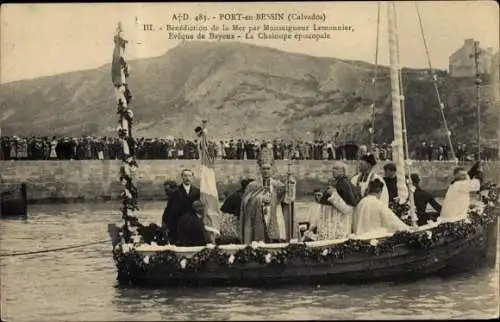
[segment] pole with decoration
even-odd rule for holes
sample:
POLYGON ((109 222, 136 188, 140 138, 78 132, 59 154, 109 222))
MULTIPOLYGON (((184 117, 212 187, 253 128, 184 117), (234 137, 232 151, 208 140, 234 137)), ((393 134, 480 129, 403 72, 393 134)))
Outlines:
POLYGON ((123 30, 121 22, 119 22, 114 37, 114 47, 111 68, 112 81, 114 88, 117 106, 118 122, 117 131, 121 146, 121 151, 120 158, 122 163, 120 169, 120 181, 123 185, 124 189, 121 195, 122 201, 122 217, 125 222, 122 233, 125 240, 129 240, 135 229, 139 225, 137 217, 134 216, 134 212, 138 210, 137 199, 137 188, 135 174, 138 165, 135 156, 136 143, 133 137, 132 127, 133 123, 133 112, 130 106, 132 99, 132 95, 128 85, 128 79, 130 74, 130 70, 125 58, 125 49, 128 41, 123 38, 123 30))
POLYGON ((475 73, 475 93, 476 115, 477 129, 476 127, 477 133, 477 160, 481 160, 481 120, 480 89, 482 81, 480 77, 479 63, 479 59, 482 53, 478 41, 474 41, 474 52, 470 57, 474 59, 475 73))

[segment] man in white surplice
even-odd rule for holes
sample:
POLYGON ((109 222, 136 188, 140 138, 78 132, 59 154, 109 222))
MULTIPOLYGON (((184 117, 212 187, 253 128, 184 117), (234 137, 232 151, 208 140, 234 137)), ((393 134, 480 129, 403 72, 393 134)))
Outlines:
POLYGON ((470 194, 473 193, 478 192, 480 189, 482 177, 482 172, 480 168, 480 164, 476 163, 468 174, 463 168, 459 167, 454 169, 454 180, 448 189, 443 202, 440 218, 444 220, 457 220, 464 219, 467 215, 471 202, 470 194))
POLYGON ((356 186, 359 190, 361 194, 361 197, 365 196, 369 182, 375 179, 379 179, 383 184, 382 191, 379 198, 385 205, 389 205, 389 197, 387 188, 382 177, 375 173, 374 168, 376 164, 375 157, 371 154, 365 154, 360 158, 360 162, 358 168, 359 173, 354 176, 351 180, 352 184, 356 186))
POLYGON ((393 233, 397 231, 411 229, 395 215, 385 203, 380 200, 384 183, 379 179, 375 179, 370 181, 367 188, 367 195, 361 199, 361 200, 354 209, 353 218, 353 233, 356 235, 379 232, 384 233, 393 233))

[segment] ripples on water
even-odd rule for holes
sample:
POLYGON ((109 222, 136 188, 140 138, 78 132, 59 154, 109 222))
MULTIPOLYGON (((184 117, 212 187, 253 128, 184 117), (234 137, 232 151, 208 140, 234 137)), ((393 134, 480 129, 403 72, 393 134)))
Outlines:
MULTIPOLYGON (((447 279, 430 278, 406 284, 384 283, 366 285, 304 286, 274 289, 255 289, 234 287, 199 289, 157 290, 117 287, 116 272, 111 253, 111 245, 107 243, 74 250, 35 255, 0 258, 2 319, 7 321, 134 320, 206 320, 351 319, 412 319, 487 318, 498 315, 498 275, 492 268, 447 279)), ((0 228, 0 245, 1 253, 29 251, 60 247, 107 239, 107 222, 120 222, 119 205, 112 203, 97 204, 37 205, 31 206, 29 220, 2 220, 0 228)), ((160 222, 163 207, 163 203, 146 203, 140 217, 151 222, 160 222)))

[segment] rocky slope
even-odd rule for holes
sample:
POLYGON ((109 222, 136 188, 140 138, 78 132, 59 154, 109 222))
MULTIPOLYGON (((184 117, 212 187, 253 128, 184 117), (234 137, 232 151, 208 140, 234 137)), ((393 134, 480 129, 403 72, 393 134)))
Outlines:
MULTIPOLYGON (((279 137, 310 138, 322 133, 328 137, 340 130, 342 139, 366 141, 369 136, 370 105, 375 97, 377 116, 375 123, 376 136, 379 141, 392 141, 392 116, 388 67, 380 67, 376 96, 371 81, 375 67, 368 63, 294 54, 264 47, 238 43, 208 43, 188 42, 172 49, 160 57, 131 61, 130 87, 134 95, 133 105, 136 117, 136 135, 149 137, 180 136, 193 136, 193 129, 201 119, 208 118, 212 137, 279 137)), ((113 135, 116 124, 114 97, 110 79, 110 66, 106 65, 97 69, 70 73, 30 80, 9 83, 0 86, 0 125, 4 133, 22 135, 40 134, 45 135, 113 135)), ((423 137, 444 139, 440 112, 430 77, 424 70, 403 70, 403 76, 405 85, 407 126, 410 139, 414 141, 423 137)), ((459 141, 473 141, 475 132, 475 108, 471 106, 473 95, 473 79, 450 79, 445 72, 439 72, 442 95, 447 107, 445 111, 451 130, 459 141)), ((483 137, 494 140, 498 123, 498 110, 487 106, 491 100, 487 90, 483 97, 483 137)))

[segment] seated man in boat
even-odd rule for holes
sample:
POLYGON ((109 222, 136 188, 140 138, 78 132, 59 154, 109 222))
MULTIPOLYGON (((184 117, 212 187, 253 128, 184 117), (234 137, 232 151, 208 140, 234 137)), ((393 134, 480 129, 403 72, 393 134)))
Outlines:
POLYGON ((375 157, 371 154, 367 154, 361 157, 358 167, 358 173, 351 180, 352 184, 356 186, 361 196, 366 196, 367 192, 368 183, 375 179, 379 179, 383 186, 382 191, 379 198, 384 204, 389 205, 389 197, 386 185, 384 183, 383 178, 376 174, 374 168, 376 164, 375 157))
POLYGON ((285 198, 286 192, 285 184, 271 178, 274 163, 272 147, 267 144, 263 144, 257 161, 261 176, 259 179, 249 183, 242 197, 240 217, 240 239, 243 244, 249 244, 254 241, 260 241, 268 243, 286 241, 291 239, 293 230, 291 226, 292 218, 290 218, 293 213, 289 210, 290 204, 285 198))
POLYGON ((381 200, 380 197, 383 191, 384 184, 381 179, 375 178, 368 183, 367 194, 357 205, 354 210, 353 217, 353 233, 357 235, 378 231, 378 232, 393 233, 397 231, 409 229, 410 228, 393 213, 386 203, 381 200))
POLYGON ((454 178, 446 193, 443 204, 440 218, 446 220, 457 220, 466 218, 471 202, 470 194, 479 192, 483 176, 480 162, 477 162, 467 174, 466 169, 459 167, 455 168, 453 172, 454 178))
POLYGON ((415 210, 418 218, 417 224, 420 226, 427 224, 428 221, 435 221, 439 215, 441 211, 441 206, 430 193, 424 190, 420 186, 420 178, 418 174, 412 173, 410 176, 412 183, 415 188, 414 197, 415 210), (429 204, 436 212, 428 212, 427 208, 429 204))
POLYGON ((177 226, 176 239, 177 237, 176 246, 202 246, 207 244, 210 240, 203 222, 203 216, 206 215, 204 206, 201 200, 196 200, 192 203, 192 207, 179 217, 177 226))
POLYGON ((320 198, 320 207, 316 213, 311 212, 310 215, 314 217, 310 219, 311 224, 310 229, 317 229, 318 238, 322 240, 330 240, 346 238, 351 234, 352 228, 352 215, 353 209, 359 200, 359 196, 355 187, 348 179, 346 175, 346 168, 344 162, 336 161, 332 168, 332 177, 330 181, 330 185, 320 198))
POLYGON ((178 185, 176 189, 172 191, 163 214, 162 221, 162 226, 166 227, 171 244, 176 244, 177 240, 177 228, 179 217, 186 213, 194 211, 192 207, 194 201, 200 200, 200 189, 192 185, 193 171, 189 169, 185 169, 181 171, 182 183, 178 185))

